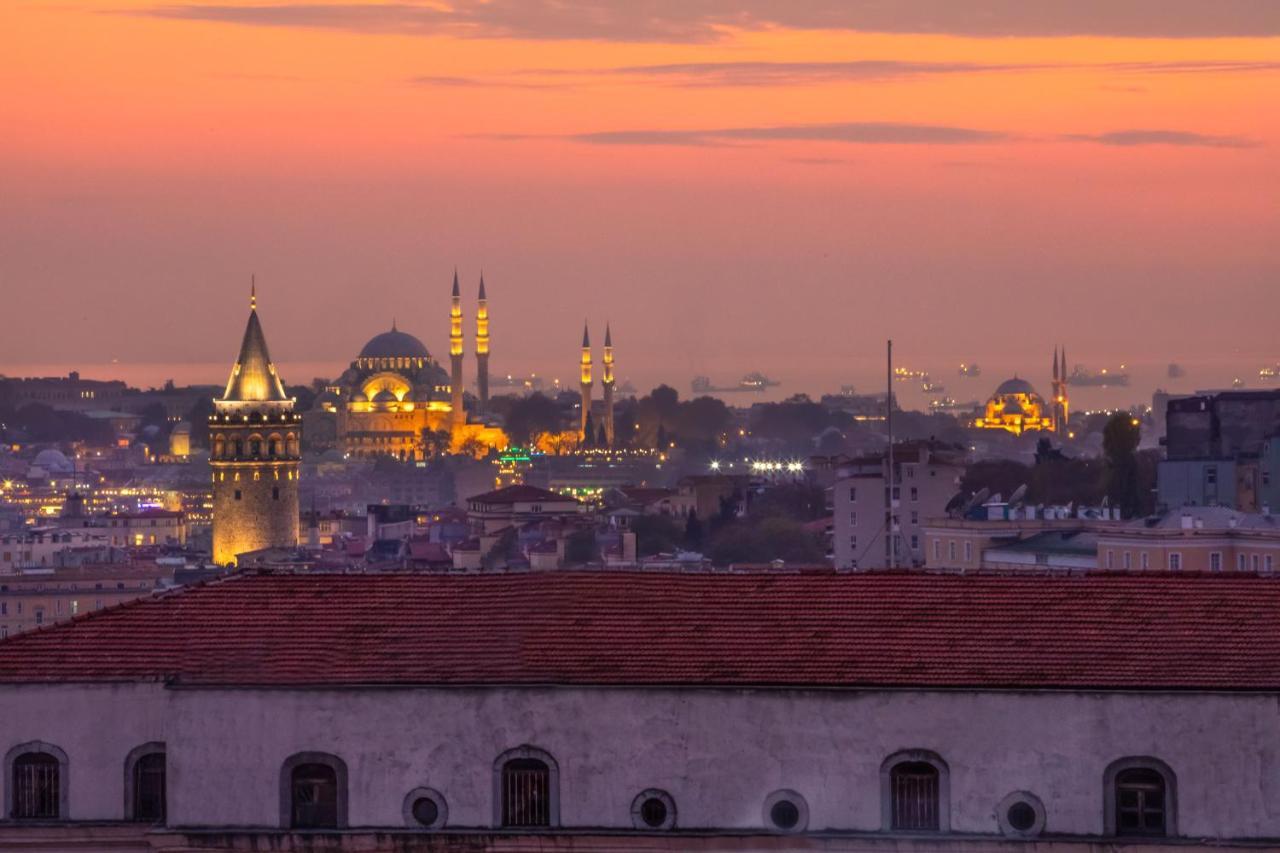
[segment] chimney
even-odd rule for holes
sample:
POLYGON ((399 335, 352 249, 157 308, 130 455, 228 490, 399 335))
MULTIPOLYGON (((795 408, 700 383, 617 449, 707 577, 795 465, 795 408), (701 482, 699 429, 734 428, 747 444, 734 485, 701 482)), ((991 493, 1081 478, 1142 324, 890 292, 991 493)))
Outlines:
POLYGON ((1194 521, 1192 517, 1189 513, 1184 513, 1181 517, 1181 529, 1186 530, 1194 529, 1194 521))

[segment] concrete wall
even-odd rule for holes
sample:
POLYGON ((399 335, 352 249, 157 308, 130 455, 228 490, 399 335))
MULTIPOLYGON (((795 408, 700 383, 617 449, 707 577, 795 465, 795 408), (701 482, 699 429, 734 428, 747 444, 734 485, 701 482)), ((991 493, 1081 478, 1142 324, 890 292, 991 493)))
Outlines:
POLYGON ((403 827, 403 797, 419 785, 436 788, 447 798, 450 827, 493 826, 493 759, 509 748, 529 744, 550 751, 560 766, 560 816, 563 827, 631 829, 631 801, 640 790, 659 787, 674 797, 681 829, 762 830, 762 804, 769 792, 790 787, 808 799, 810 830, 878 831, 881 827, 881 762, 899 749, 933 749, 949 764, 951 828, 960 833, 996 834, 996 805, 1012 791, 1029 790, 1047 805, 1047 832, 1091 836, 1103 833, 1103 773, 1109 763, 1124 756, 1155 756, 1177 773, 1178 831, 1183 836, 1213 838, 1280 837, 1280 714, 1275 696, 880 692, 666 691, 547 689, 367 690, 339 691, 177 690, 147 685, 107 687, 1 687, 2 750, 32 739, 56 744, 70 761, 69 815, 75 820, 110 820, 122 817, 124 756, 148 740, 168 743, 170 826, 278 827, 280 765, 296 751, 327 751, 341 756, 350 771, 349 814, 352 827, 403 827))

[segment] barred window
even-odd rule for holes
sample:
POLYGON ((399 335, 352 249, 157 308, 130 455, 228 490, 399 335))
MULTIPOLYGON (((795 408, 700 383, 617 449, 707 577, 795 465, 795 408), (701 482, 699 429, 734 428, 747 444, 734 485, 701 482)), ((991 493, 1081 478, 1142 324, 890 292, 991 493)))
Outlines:
POLYGON ((164 752, 151 752, 141 756, 133 763, 131 780, 132 784, 131 818, 136 821, 151 823, 164 823, 166 816, 166 756, 164 752))
POLYGON ((313 829, 330 829, 338 827, 338 786, 337 773, 332 766, 320 763, 305 763, 297 766, 292 770, 291 781, 292 798, 291 823, 292 828, 313 829))
POLYGON ((1139 767, 1122 771, 1116 775, 1115 797, 1116 833, 1120 835, 1161 836, 1166 835, 1165 780, 1161 773, 1151 768, 1139 767))
POLYGON ((891 785, 892 829, 897 830, 935 831, 939 829, 939 774, 937 768, 927 762, 909 761, 897 764, 892 768, 890 776, 891 785))
POLYGON ((501 783, 502 807, 502 825, 507 828, 550 827, 551 785, 549 766, 537 758, 516 758, 508 761, 503 765, 501 783))
POLYGON ((55 820, 60 818, 60 793, 61 777, 59 761, 55 756, 45 752, 27 752, 14 759, 12 766, 12 782, 13 788, 11 817, 20 820, 55 820))

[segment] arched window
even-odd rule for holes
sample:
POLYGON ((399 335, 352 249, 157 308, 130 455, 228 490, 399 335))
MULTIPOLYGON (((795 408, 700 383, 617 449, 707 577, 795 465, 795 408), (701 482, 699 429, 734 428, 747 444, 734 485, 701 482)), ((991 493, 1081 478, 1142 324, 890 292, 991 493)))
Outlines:
POLYGON ((67 758, 65 753, 56 746, 39 742, 17 746, 9 752, 6 762, 9 776, 7 811, 10 817, 16 820, 57 820, 66 818, 67 781, 66 776, 67 758))
POLYGON ((1123 758, 1109 766, 1104 776, 1106 833, 1115 835, 1161 837, 1175 834, 1176 778, 1168 765, 1157 759, 1146 757, 1123 758))
POLYGON ((525 746, 504 752, 495 763, 495 799, 496 821, 503 828, 532 829, 559 826, 558 767, 551 755, 537 748, 525 746))
POLYGON ((148 823, 162 823, 166 820, 167 800, 166 784, 167 766, 165 747, 163 743, 149 743, 131 750, 125 764, 126 819, 148 823))
POLYGON ((294 755, 285 762, 281 774, 281 801, 282 823, 291 829, 336 829, 345 827, 347 820, 347 767, 339 757, 327 753, 307 752, 294 755))
POLYGON ((923 832, 944 831, 949 830, 949 772, 946 764, 937 754, 923 750, 908 750, 891 755, 882 765, 882 824, 889 831, 923 832))

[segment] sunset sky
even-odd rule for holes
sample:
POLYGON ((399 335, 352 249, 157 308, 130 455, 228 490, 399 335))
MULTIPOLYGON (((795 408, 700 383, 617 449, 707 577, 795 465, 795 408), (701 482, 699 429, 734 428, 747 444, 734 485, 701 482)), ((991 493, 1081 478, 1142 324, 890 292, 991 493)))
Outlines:
POLYGON ((265 329, 278 362, 344 362, 394 319, 440 356, 446 351, 448 286, 455 264, 465 285, 469 352, 475 284, 483 267, 490 294, 495 371, 572 374, 583 318, 613 324, 621 374, 641 384, 707 373, 726 380, 757 368, 807 390, 872 382, 885 337, 894 337, 906 363, 940 371, 966 359, 1025 373, 1045 385, 1052 346, 1065 342, 1074 363, 1263 363, 1280 357, 1280 4, 1274 0, 735 0, 439 0, 429 3, 293 3, 6 0, 0 7, 0 274, 4 311, 0 373, 22 373, 22 365, 124 362, 231 362, 242 329, 250 274, 256 274, 265 329))

